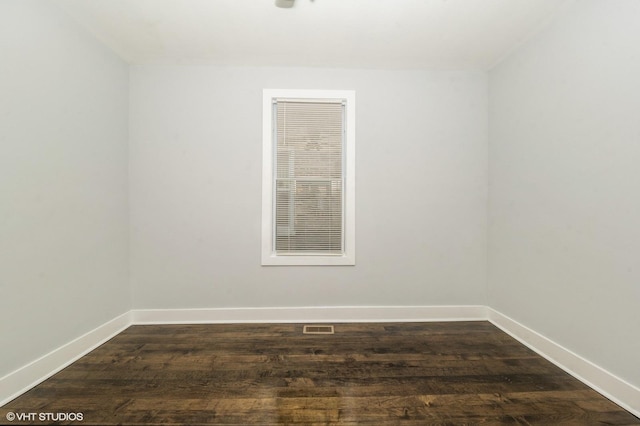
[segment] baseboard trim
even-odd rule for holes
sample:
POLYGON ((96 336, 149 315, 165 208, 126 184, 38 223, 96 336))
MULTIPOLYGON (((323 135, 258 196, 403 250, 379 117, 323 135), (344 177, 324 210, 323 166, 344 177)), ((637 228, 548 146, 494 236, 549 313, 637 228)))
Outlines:
POLYGON ((88 332, 83 335, 12 372, 0 379, 0 406, 4 405, 55 374, 124 330, 131 325, 131 316, 129 311, 88 332))
POLYGON ((132 319, 134 324, 172 324, 213 323, 286 323, 305 322, 309 323, 328 322, 410 322, 487 320, 486 306, 466 305, 459 306, 356 306, 334 307, 289 307, 267 308, 223 308, 201 309, 158 309, 132 310, 132 319))
POLYGON ((640 417, 640 389, 609 372, 597 365, 535 331, 523 325, 503 314, 491 308, 486 308, 489 321, 497 327, 574 377, 638 417, 640 417))

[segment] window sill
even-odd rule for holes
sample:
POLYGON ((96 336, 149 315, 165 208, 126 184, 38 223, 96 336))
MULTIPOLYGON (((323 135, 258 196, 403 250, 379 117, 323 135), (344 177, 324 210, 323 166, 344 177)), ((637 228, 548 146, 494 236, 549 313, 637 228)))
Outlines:
POLYGON ((335 255, 331 256, 313 255, 267 255, 262 257, 262 266, 355 266, 355 256, 349 255, 335 255))

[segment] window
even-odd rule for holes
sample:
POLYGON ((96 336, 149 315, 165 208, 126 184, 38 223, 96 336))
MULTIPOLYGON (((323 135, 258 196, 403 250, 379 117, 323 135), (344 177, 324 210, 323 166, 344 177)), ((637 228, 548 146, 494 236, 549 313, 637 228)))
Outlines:
POLYGON ((262 265, 355 265, 355 209, 355 93, 351 91, 317 91, 263 90, 263 177, 262 265))

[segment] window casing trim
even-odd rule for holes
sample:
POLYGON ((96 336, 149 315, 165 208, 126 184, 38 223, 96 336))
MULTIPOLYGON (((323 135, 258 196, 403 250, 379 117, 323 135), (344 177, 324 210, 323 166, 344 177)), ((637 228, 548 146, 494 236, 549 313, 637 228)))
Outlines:
POLYGON ((263 89, 263 156, 262 185, 262 265, 355 265, 355 92, 343 90, 301 90, 263 89), (344 227, 344 253, 339 255, 333 254, 313 254, 277 255, 273 249, 274 204, 273 195, 274 152, 273 103, 275 99, 314 100, 318 101, 339 99, 345 102, 345 116, 344 177, 344 215, 343 219, 344 227))

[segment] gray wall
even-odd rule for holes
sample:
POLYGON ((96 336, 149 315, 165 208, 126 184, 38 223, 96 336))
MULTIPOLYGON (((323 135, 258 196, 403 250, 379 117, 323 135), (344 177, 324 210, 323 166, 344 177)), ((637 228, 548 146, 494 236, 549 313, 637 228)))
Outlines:
POLYGON ((133 66, 131 73, 131 227, 132 279, 135 308, 166 308, 485 304, 486 280, 487 126, 487 87, 486 72, 367 71, 363 70, 133 66), (357 98, 356 211, 357 266, 336 267, 260 267, 261 232, 262 88, 299 89, 355 89, 357 98))
POLYGON ((128 278, 127 128, 128 112, 128 67, 48 3, 24 0, 0 2, 0 310, 0 335, 2 339, 0 355, 0 377, 89 331, 131 308, 128 278))
POLYGON ((633 384, 640 387, 638 356, 640 349, 640 114, 640 2, 633 0, 575 2, 572 8, 550 28, 490 73, 490 148, 489 305, 633 384))

